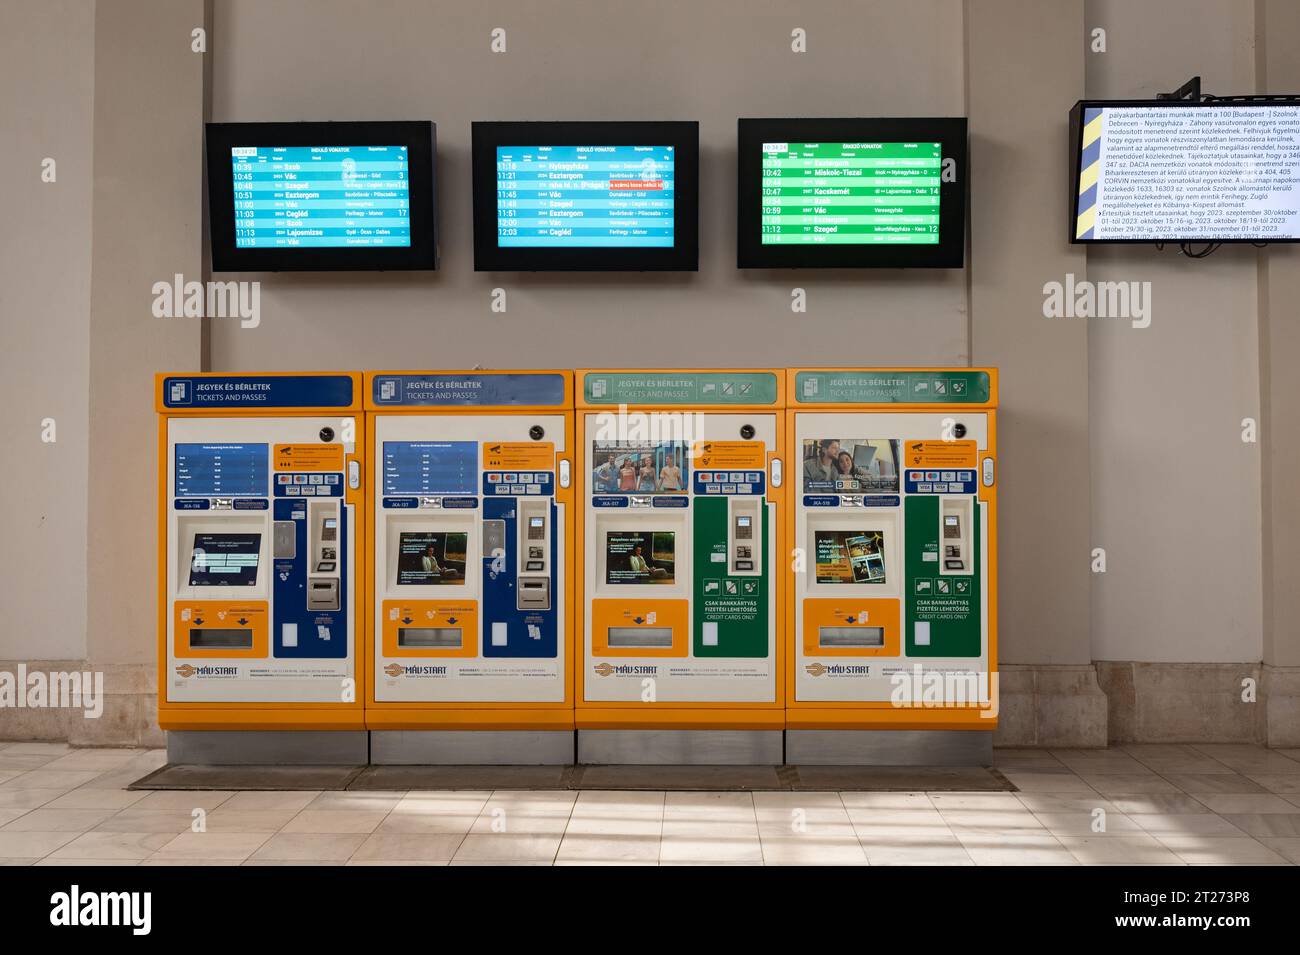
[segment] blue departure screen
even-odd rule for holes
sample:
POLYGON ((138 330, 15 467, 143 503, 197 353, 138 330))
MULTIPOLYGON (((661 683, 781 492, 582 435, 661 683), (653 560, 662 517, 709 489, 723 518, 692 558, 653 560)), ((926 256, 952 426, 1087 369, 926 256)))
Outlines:
POLYGON ((498 246, 503 247, 605 248, 674 247, 674 147, 611 145, 607 146, 497 146, 498 246))
POLYGON ((268 444, 178 443, 175 447, 175 469, 174 482, 176 495, 182 497, 206 497, 242 496, 266 497, 268 484, 268 444))
POLYGON ((236 248, 337 247, 407 247, 411 245, 408 153, 407 146, 318 146, 284 147, 247 146, 231 148, 236 248))
POLYGON ((477 441, 428 442, 384 441, 383 446, 384 465, 383 480, 384 494, 429 494, 472 495, 477 493, 477 441))

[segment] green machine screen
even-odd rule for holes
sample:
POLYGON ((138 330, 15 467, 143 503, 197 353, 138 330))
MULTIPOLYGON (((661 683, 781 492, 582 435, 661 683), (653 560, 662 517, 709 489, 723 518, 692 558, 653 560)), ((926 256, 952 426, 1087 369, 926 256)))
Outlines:
POLYGON ((763 142, 761 244, 934 245, 939 244, 942 143, 932 142, 763 142))

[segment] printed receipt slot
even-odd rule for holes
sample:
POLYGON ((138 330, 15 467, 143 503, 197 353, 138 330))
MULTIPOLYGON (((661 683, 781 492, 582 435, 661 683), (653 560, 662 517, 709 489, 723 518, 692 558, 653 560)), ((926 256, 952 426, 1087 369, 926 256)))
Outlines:
POLYGON ((365 634, 373 675, 367 690, 367 724, 371 731, 372 763, 573 763, 572 642, 567 566, 573 518, 571 478, 572 372, 367 372, 365 386, 373 470, 368 499, 370 526, 368 589, 372 596, 365 634))
POLYGON ((790 763, 986 763, 991 756, 991 732, 996 726, 996 369, 810 369, 789 371, 787 423, 793 502, 789 518, 790 546, 803 549, 805 559, 788 578, 789 687, 786 757, 790 763))
POLYGON ((155 381, 159 428, 159 722, 169 733, 169 755, 173 762, 366 761, 366 745, 356 650, 362 595, 357 591, 358 547, 363 535, 361 467, 364 444, 359 373, 293 375, 162 374, 155 381), (259 740, 206 731, 257 730, 259 740), (342 730, 331 734, 276 734, 276 730, 342 730))
POLYGON ((580 763, 781 763, 784 718, 778 625, 782 603, 779 568, 784 537, 778 508, 784 498, 782 463, 784 373, 770 371, 615 371, 579 370, 575 480, 583 507, 576 568, 581 634, 576 717, 580 763))

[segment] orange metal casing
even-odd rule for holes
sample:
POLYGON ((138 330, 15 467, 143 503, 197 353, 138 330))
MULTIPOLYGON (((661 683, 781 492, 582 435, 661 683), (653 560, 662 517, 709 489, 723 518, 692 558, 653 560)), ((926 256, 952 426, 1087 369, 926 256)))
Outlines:
MULTIPOLYGON (((775 598, 775 699, 773 703, 723 702, 583 702, 583 689, 590 664, 585 655, 585 639, 577 639, 578 649, 575 709, 578 729, 725 729, 780 730, 785 726, 784 682, 786 643, 784 632, 786 589, 778 583, 775 567, 772 582, 775 598)), ((771 488, 771 461, 784 457, 786 420, 783 414, 787 387, 785 369, 771 369, 776 378, 776 402, 769 404, 694 405, 690 404, 628 404, 628 411, 721 414, 733 414, 746 412, 770 414, 776 416, 776 443, 767 453, 767 500, 778 504, 778 516, 774 524, 778 565, 784 562, 787 521, 779 513, 786 499, 787 487, 771 488)), ((624 369, 604 368, 575 370, 576 443, 575 454, 584 455, 588 439, 585 432, 585 417, 588 412, 609 410, 617 405, 587 403, 582 385, 587 374, 763 372, 770 369, 673 368, 624 369)), ((584 626, 584 590, 585 532, 575 534, 575 615, 578 628, 584 626)), ((585 512, 587 475, 585 467, 575 467, 574 491, 585 512)))
MULTIPOLYGON (((574 622, 573 572, 567 573, 563 593, 570 611, 566 614, 564 632, 560 635, 565 647, 565 702, 377 702, 373 676, 366 681, 366 727, 375 730, 571 730, 574 726, 573 698, 574 622)), ((573 371, 562 370, 492 370, 513 375, 561 375, 565 380, 565 397, 562 406, 528 406, 524 405, 456 407, 375 405, 372 381, 376 375, 428 374, 428 370, 394 370, 366 372, 364 394, 368 425, 376 415, 489 416, 535 413, 564 416, 569 437, 573 435, 573 371)), ((569 489, 556 486, 556 503, 564 503, 566 554, 572 554, 575 522, 575 492, 571 482, 569 489)), ((376 594, 373 520, 366 520, 366 572, 364 584, 368 603, 376 594)), ((366 613, 364 651, 368 667, 374 658, 375 640, 384 638, 374 632, 374 613, 366 613)), ((368 479, 365 483, 367 515, 373 515, 378 491, 368 479)), ((573 472, 573 451, 555 452, 554 466, 558 475, 560 461, 568 461, 573 472)), ((437 375, 478 374, 483 370, 438 370, 437 375)), ((369 453, 375 454, 376 428, 368 426, 369 453)))
MULTIPOLYGON (((364 710, 360 693, 352 703, 290 703, 268 702, 212 703, 181 703, 168 701, 167 607, 167 521, 169 498, 167 483, 168 421, 173 418, 206 417, 316 417, 324 415, 356 416, 354 452, 346 455, 345 464, 355 461, 365 474, 365 438, 361 396, 362 374, 354 372, 319 371, 310 374, 351 377, 353 401, 346 407, 244 409, 240 408, 166 407, 163 397, 165 379, 175 377, 193 379, 238 377, 240 373, 159 373, 155 375, 155 408, 159 416, 158 447, 158 613, 157 649, 159 656, 158 705, 159 726, 165 730, 363 730, 364 710)), ((367 615, 367 597, 360 582, 365 579, 366 548, 358 547, 354 565, 357 578, 354 606, 354 679, 366 684, 367 663, 361 651, 361 624, 367 615)), ((363 492, 344 486, 344 503, 357 508, 358 541, 364 541, 368 523, 362 511, 363 492)), ((298 373, 276 372, 247 373, 259 377, 298 377, 298 373)))
MULTIPOLYGON (((996 412, 999 395, 998 371, 994 367, 899 367, 877 368, 815 367, 786 369, 788 460, 797 460, 795 417, 800 412, 920 412, 932 414, 950 408, 987 413, 989 447, 978 450, 977 467, 981 472, 985 458, 994 459, 994 484, 989 488, 979 481, 978 500, 988 505, 988 650, 990 681, 997 680, 997 492, 996 412), (839 372, 986 372, 989 377, 989 401, 947 403, 939 402, 864 404, 798 401, 796 376, 801 372, 839 372)), ((863 702, 797 701, 795 694, 795 614, 805 612, 804 608, 795 606, 795 575, 787 573, 784 587, 787 610, 785 625, 790 652, 785 672, 788 728, 795 729, 919 729, 996 730, 997 716, 987 717, 979 707, 923 708, 898 708, 887 702, 863 702)), ((795 539, 796 510, 792 505, 785 516, 787 540, 795 539)), ((994 710, 996 714, 996 693, 994 689, 994 710)))

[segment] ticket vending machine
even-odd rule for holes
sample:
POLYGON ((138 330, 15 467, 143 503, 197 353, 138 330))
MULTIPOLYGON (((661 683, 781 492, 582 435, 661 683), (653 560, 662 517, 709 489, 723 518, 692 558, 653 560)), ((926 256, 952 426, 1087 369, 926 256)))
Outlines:
POLYGON ((576 484, 583 510, 576 565, 582 637, 576 709, 580 763, 781 763, 784 720, 779 629, 783 607, 782 461, 784 373, 775 371, 665 370, 578 370, 576 484))
POLYGON ((574 516, 572 504, 572 373, 567 371, 367 372, 365 388, 373 466, 368 498, 371 523, 368 587, 372 597, 366 632, 373 677, 367 692, 367 724, 371 732, 371 762, 394 764, 570 764, 574 761, 570 555, 574 516))
POLYGON ((988 764, 997 714, 996 593, 996 369, 813 369, 789 371, 790 540, 796 559, 790 578, 787 761, 791 763, 988 764))
POLYGON ((168 735, 169 760, 179 763, 365 763, 367 751, 358 645, 365 596, 360 587, 364 530, 362 478, 364 451, 360 373, 226 375, 205 373, 156 375, 156 407, 159 414, 159 723, 168 735))

